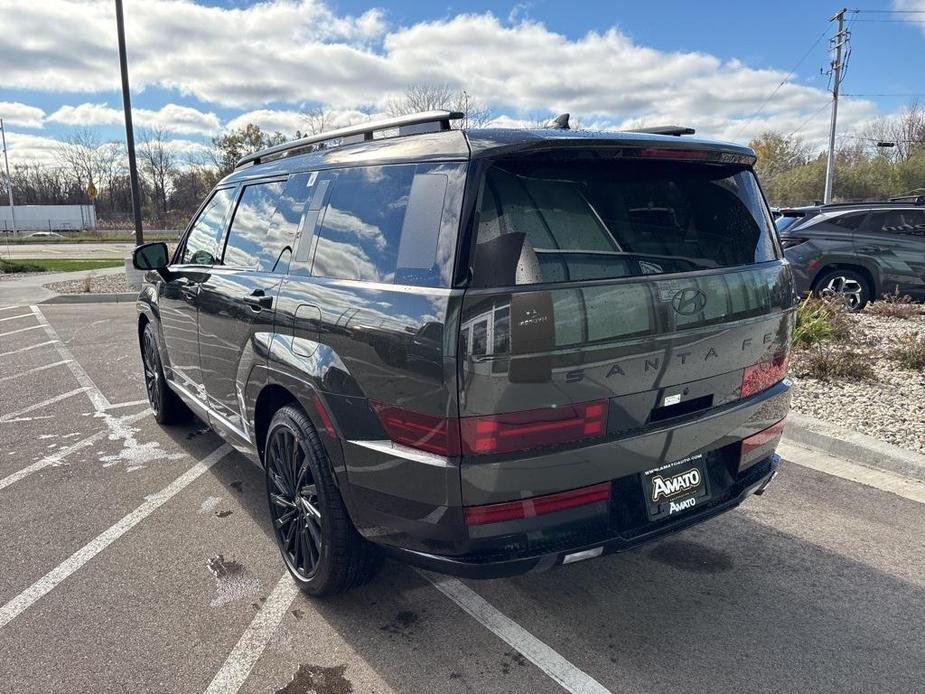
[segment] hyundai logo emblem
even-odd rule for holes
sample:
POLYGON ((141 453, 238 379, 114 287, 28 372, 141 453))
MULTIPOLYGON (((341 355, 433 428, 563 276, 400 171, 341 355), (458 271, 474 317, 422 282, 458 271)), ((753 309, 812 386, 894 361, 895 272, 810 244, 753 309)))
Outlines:
POLYGON ((691 315, 702 311, 705 306, 707 299, 705 294, 698 289, 687 288, 679 291, 675 294, 672 300, 672 305, 675 311, 682 315, 691 315))

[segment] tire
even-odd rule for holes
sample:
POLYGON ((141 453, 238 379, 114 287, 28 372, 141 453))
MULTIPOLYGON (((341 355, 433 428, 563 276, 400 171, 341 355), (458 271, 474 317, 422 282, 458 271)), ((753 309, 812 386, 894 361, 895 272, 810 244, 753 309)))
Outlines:
POLYGON ((165 378, 159 351, 157 338, 154 325, 149 321, 143 330, 141 346, 145 386, 149 402, 157 422, 162 425, 167 425, 186 422, 191 418, 191 412, 175 392, 171 390, 165 378))
POLYGON ((286 568, 302 591, 314 596, 334 595, 364 583, 374 575, 379 565, 379 555, 374 546, 359 535, 352 523, 334 480, 328 456, 310 420, 301 410, 293 406, 283 406, 274 416, 269 426, 264 453, 269 511, 274 535, 286 568))
POLYGON ((871 290, 867 278, 859 272, 851 269, 836 269, 824 273, 815 283, 813 294, 821 298, 838 298, 844 301, 846 307, 849 311, 854 312, 862 310, 870 300, 871 290))

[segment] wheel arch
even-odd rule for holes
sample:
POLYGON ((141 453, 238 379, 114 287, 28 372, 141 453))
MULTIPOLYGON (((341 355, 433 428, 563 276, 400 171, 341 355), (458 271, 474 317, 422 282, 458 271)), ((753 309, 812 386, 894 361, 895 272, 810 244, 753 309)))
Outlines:
POLYGON ((825 263, 818 269, 813 278, 811 285, 811 291, 815 292, 821 279, 827 274, 832 271, 841 270, 851 270, 863 275, 868 284, 868 287, 871 293, 870 300, 880 295, 880 282, 878 274, 870 267, 866 264, 861 262, 843 261, 825 263))

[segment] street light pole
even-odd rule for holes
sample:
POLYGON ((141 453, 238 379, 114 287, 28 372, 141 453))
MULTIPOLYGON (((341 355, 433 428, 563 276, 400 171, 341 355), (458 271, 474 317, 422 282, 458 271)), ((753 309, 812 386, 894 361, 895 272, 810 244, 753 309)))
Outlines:
POLYGON ((9 203, 11 212, 12 228, 13 233, 17 234, 17 228, 12 188, 13 186, 9 165, 5 135, 5 131, 2 118, 0 118, 0 138, 2 138, 2 145, 5 165, 9 203))
POLYGON ((127 150, 128 156, 136 245, 144 244, 142 228, 142 213, 136 160, 129 85, 123 15, 122 0, 115 0, 119 53, 125 119, 127 150))

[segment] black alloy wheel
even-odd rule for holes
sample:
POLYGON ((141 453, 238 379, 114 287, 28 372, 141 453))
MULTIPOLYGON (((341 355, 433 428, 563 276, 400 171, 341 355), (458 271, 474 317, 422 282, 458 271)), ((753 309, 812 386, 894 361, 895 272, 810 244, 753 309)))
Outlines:
POLYGON ((287 427, 277 427, 269 440, 266 457, 271 516, 278 543, 288 568, 300 578, 307 581, 315 575, 320 561, 323 547, 323 519, 318 498, 317 489, 302 446, 295 433, 287 427))
POLYGON ((189 419, 191 412, 178 396, 171 390, 166 381, 154 325, 148 321, 144 328, 141 339, 141 345, 143 368, 143 373, 147 397, 157 422, 161 424, 168 424, 184 422, 189 419))
POLYGON ((378 569, 380 562, 379 552, 358 533, 351 520, 341 495, 328 454, 312 422, 298 405, 287 405, 278 410, 270 423, 263 451, 269 509, 275 538, 287 569, 301 590, 314 596, 329 595, 345 591, 368 580, 378 569))

